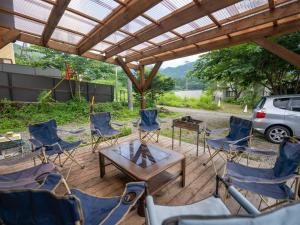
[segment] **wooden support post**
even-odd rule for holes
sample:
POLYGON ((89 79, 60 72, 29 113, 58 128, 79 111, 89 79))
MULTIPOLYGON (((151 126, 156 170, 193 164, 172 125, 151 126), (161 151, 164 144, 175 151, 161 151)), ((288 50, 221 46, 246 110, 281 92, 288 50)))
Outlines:
POLYGON ((157 62, 151 71, 145 82, 145 86, 144 89, 145 91, 149 89, 151 86, 152 81, 153 79, 156 75, 158 71, 162 64, 162 62, 157 62))
POLYGON ((139 72, 140 80, 141 94, 140 105, 141 109, 145 109, 145 73, 144 75, 145 71, 145 67, 142 65, 140 66, 139 67, 139 72))
POLYGON ((298 68, 300 68, 300 55, 291 51, 280 45, 272 42, 266 38, 261 38, 253 40, 254 42, 262 47, 276 55, 290 63, 298 68))

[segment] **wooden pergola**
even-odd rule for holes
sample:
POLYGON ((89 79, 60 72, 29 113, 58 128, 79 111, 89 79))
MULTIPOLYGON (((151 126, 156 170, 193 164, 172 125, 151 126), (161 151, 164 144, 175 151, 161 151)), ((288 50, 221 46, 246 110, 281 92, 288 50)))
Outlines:
POLYGON ((254 42, 299 68, 300 68, 300 56, 266 38, 273 36, 293 32, 300 30, 300 0, 170 0, 5 0, 0 2, 0 48, 11 42, 18 40, 28 43, 42 46, 61 51, 103 61, 121 66, 141 95, 141 108, 145 108, 144 92, 151 87, 152 80, 161 66, 161 62, 243 43, 254 42), (155 64, 149 76, 145 80, 144 73, 145 65, 155 64), (139 82, 130 69, 136 69, 140 77, 139 82))

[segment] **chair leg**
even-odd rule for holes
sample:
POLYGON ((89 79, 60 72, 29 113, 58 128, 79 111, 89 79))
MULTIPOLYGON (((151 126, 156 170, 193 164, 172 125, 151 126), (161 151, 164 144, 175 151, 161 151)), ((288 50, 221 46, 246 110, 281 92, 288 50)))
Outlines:
POLYGON ((217 173, 217 171, 213 158, 220 153, 220 150, 214 150, 216 151, 212 154, 211 155, 211 150, 209 146, 208 147, 208 151, 210 156, 208 160, 204 163, 203 162, 203 166, 206 166, 211 160, 215 173, 216 175, 217 173))
POLYGON ((157 139, 156 141, 158 144, 159 140, 160 130, 158 130, 157 133, 157 139))
POLYGON ((64 151, 64 153, 67 157, 66 161, 67 160, 70 159, 71 160, 79 166, 80 166, 82 170, 85 166, 81 164, 69 153, 64 151))

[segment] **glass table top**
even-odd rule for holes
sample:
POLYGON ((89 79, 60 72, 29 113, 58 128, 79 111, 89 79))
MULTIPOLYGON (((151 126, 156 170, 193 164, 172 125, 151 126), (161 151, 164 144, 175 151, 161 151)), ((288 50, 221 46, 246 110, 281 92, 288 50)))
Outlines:
POLYGON ((135 140, 130 142, 121 144, 116 146, 116 148, 112 150, 114 151, 137 165, 143 168, 147 168, 149 166, 153 165, 158 162, 169 157, 169 153, 163 151, 157 147, 156 147, 152 145, 147 145, 142 143, 138 140, 135 140))

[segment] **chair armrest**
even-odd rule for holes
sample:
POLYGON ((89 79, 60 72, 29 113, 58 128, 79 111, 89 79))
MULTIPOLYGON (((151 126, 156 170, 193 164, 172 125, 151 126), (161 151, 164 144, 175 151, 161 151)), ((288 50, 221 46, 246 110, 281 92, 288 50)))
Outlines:
POLYGON ((300 175, 292 174, 291 175, 278 178, 274 178, 270 179, 254 177, 250 176, 246 176, 240 177, 230 176, 230 178, 228 179, 234 180, 239 182, 248 183, 266 184, 278 184, 283 183, 287 181, 292 178, 296 177, 296 176, 300 177, 298 176, 300 175))
POLYGON ((138 119, 135 121, 131 121, 131 123, 132 123, 134 127, 138 127, 138 124, 140 120, 140 118, 136 118, 138 119))
POLYGON ((211 130, 207 128, 205 128, 205 131, 206 135, 210 136, 209 135, 211 134, 222 133, 226 131, 229 131, 229 128, 215 129, 211 130))
POLYGON ((160 225, 157 220, 158 217, 156 213, 155 206, 153 199, 154 198, 150 195, 146 197, 146 208, 145 208, 147 224, 152 225, 160 225))
POLYGON ((241 141, 249 140, 249 139, 253 136, 251 135, 246 137, 233 141, 224 141, 224 142, 234 145, 240 142, 241 141))
POLYGON ((59 128, 55 129, 58 131, 67 133, 76 134, 83 133, 81 132, 85 131, 85 128, 81 128, 83 127, 73 130, 67 130, 59 128))
POLYGON ((111 124, 121 127, 121 126, 125 126, 123 125, 125 124, 116 122, 111 122, 111 124))
POLYGON ((230 147, 231 150, 236 151, 243 151, 243 153, 252 154, 252 155, 265 156, 277 156, 278 154, 278 153, 272 150, 262 149, 252 147, 242 146, 235 145, 231 144, 230 147))
POLYGON ((39 141, 35 139, 29 139, 29 140, 35 147, 34 151, 41 149, 43 146, 43 144, 39 141))

